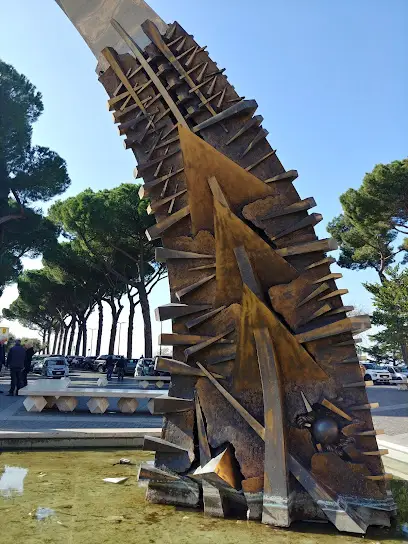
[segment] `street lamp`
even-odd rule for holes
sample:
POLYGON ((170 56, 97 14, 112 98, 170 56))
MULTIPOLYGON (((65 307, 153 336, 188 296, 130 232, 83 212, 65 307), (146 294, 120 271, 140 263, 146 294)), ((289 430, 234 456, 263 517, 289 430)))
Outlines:
POLYGON ((121 335, 121 325, 127 322, 124 321, 122 322, 118 322, 119 327, 118 338, 118 350, 117 354, 120 355, 120 351, 121 335))

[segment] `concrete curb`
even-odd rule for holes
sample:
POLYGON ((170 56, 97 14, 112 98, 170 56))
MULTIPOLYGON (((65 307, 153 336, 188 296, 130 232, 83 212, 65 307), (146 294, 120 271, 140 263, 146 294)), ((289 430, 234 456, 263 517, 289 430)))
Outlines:
POLYGON ((44 449, 100 448, 141 448, 143 445, 143 439, 145 435, 157 437, 161 437, 162 428, 116 429, 91 429, 51 429, 43 431, 20 431, 0 431, 0 449, 11 451, 15 450, 44 449))
POLYGON ((408 447, 393 443, 385 440, 377 439, 378 448, 383 448, 388 450, 388 454, 382 457, 385 471, 388 472, 401 479, 408 480, 408 447))

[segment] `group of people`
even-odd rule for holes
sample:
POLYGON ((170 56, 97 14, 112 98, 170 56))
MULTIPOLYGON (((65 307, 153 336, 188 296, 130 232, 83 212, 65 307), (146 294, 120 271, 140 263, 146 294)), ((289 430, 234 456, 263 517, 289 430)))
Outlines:
POLYGON ((106 360, 107 381, 111 381, 114 370, 116 365, 118 381, 123 381, 125 373, 125 358, 120 358, 115 361, 112 355, 109 355, 106 360))
POLYGON ((31 368, 31 363, 35 352, 33 347, 30 343, 24 346, 21 344, 21 340, 17 339, 16 338, 14 346, 10 349, 6 358, 4 343, 0 347, 0 372, 3 365, 9 368, 11 381, 8 395, 10 396, 17 395, 19 390, 27 385, 27 378, 31 368))

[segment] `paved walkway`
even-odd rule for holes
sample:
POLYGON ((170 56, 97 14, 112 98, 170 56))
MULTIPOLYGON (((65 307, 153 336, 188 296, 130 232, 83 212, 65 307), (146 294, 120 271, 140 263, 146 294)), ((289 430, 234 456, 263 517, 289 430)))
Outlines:
MULTIPOLYGON (((110 407, 104 415, 90 414, 86 404, 87 398, 79 398, 78 406, 73 413, 62 413, 55 409, 39 413, 28 413, 23 406, 24 397, 7 397, 9 378, 7 374, 0 378, 0 409, 0 433, 21 432, 67 432, 72 431, 85 432, 116 432, 125 433, 140 429, 159 429, 162 425, 162 418, 158 416, 152 416, 147 409, 147 400, 140 401, 137 412, 131 415, 122 414, 115 410, 117 399, 109 399, 110 407)), ((380 407, 372 412, 375 429, 383 429, 385 434, 378 436, 379 447, 389 447, 394 444, 397 449, 399 459, 402 453, 408 468, 408 391, 400 391, 394 386, 376 386, 368 388, 369 402, 380 402, 380 407)), ((86 387, 95 386, 100 375, 96 373, 74 371, 70 377, 73 385, 77 387, 86 387)), ((131 377, 126 377, 123 383, 118 383, 116 377, 106 388, 141 388, 131 377)), ((39 378, 37 375, 29 378, 30 383, 39 378)))
POLYGON ((388 454, 382 458, 386 472, 390 472, 396 476, 403 479, 408 480, 408 391, 404 391, 398 390, 396 386, 375 386, 368 388, 368 394, 370 402, 378 402, 380 406, 372 411, 374 425, 377 430, 383 430, 384 434, 378 435, 377 440, 379 448, 388 450, 388 454))
MULTIPOLYGON (((11 397, 7 396, 9 380, 8 376, 2 376, 0 380, 0 391, 4 392, 0 396, 0 431, 41 431, 63 429, 67 430, 84 429, 108 429, 157 428, 162 426, 162 418, 158 416, 152 416, 147 408, 147 400, 141 400, 135 414, 123 414, 116 411, 116 404, 118 399, 109 399, 110 406, 105 414, 91 414, 86 406, 87 398, 79 398, 78 406, 73 413, 62 413, 55 409, 40 413, 28 413, 23 406, 24 397, 11 397)), ((96 382, 100 375, 93 373, 77 372, 70 377, 73 385, 77 387, 85 387, 96 386, 96 382)), ((126 389, 139 387, 132 378, 125 378, 124 383, 118 383, 116 378, 106 387, 126 389)), ((33 382, 38 378, 34 376, 29 378, 29 383, 33 382)))
POLYGON ((407 436, 408 430, 408 391, 399 391, 396 386, 375 386, 367 389, 370 402, 378 402, 380 407, 372 411, 373 419, 375 428, 384 430, 386 436, 393 436, 393 441, 401 440, 408 446, 407 436))

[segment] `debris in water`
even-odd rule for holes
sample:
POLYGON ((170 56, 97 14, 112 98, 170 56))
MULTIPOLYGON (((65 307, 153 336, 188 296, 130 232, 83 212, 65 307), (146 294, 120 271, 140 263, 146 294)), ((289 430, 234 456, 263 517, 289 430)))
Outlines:
POLYGON ((38 507, 35 515, 37 520, 42 521, 47 518, 55 515, 55 511, 52 509, 44 507, 38 507))
POLYGON ((104 478, 103 480, 104 482, 117 484, 125 482, 128 478, 129 477, 115 477, 111 478, 104 478))
POLYGON ((0 495, 4 498, 10 498, 14 495, 23 495, 24 486, 23 486, 25 477, 29 471, 25 468, 8 466, 6 465, 3 473, 0 479, 0 495))
POLYGON ((120 523, 125 520, 124 516, 122 515, 118 516, 110 516, 107 518, 107 522, 108 521, 116 523, 120 523))
POLYGON ((119 461, 119 463, 114 463, 113 466, 115 466, 119 464, 128 465, 136 465, 130 461, 130 459, 125 458, 121 458, 119 461))

